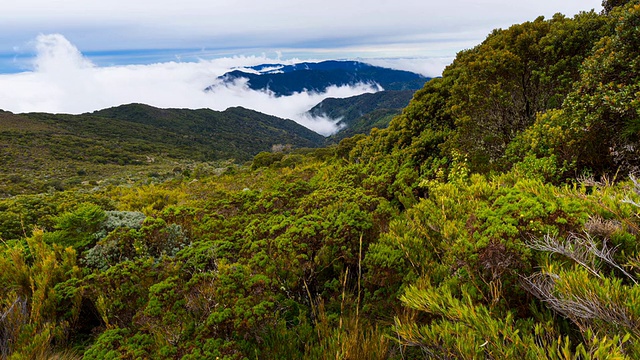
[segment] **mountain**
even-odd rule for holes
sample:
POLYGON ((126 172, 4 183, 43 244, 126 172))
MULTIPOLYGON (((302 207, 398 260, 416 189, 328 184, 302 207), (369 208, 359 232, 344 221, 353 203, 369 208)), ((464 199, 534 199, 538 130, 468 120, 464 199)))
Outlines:
POLYGON ((51 187, 63 189, 66 185, 89 181, 96 181, 125 171, 150 173, 159 172, 158 168, 170 166, 169 171, 175 167, 174 163, 220 161, 232 159, 239 163, 249 160, 257 153, 270 150, 276 144, 289 144, 294 147, 316 147, 325 143, 324 137, 294 122, 242 108, 231 108, 221 112, 212 110, 162 109, 140 104, 130 104, 79 115, 38 113, 18 114, 0 111, 0 197, 37 191, 45 191, 51 187))
POLYGON ((114 119, 139 124, 152 126, 186 136, 190 137, 193 142, 214 148, 221 152, 219 156, 213 156, 217 159, 225 158, 233 158, 245 160, 250 158, 258 152, 269 149, 273 144, 290 144, 296 147, 314 147, 324 144, 324 137, 302 126, 291 120, 283 119, 240 107, 230 108, 221 112, 208 109, 191 110, 187 109, 161 109, 141 104, 130 104, 98 111, 91 113, 92 116, 114 119))
POLYGON ((327 117, 332 119, 341 120, 337 123, 345 128, 330 137, 330 142, 337 142, 344 138, 353 136, 357 134, 368 134, 373 127, 386 128, 393 117, 401 113, 403 108, 408 105, 414 94, 414 90, 402 90, 398 91, 393 90, 389 91, 382 91, 375 93, 368 93, 346 98, 327 98, 308 111, 309 115, 316 117, 327 117))
MULTIPOLYGON (((323 92, 330 86, 344 86, 360 84, 376 84, 387 90, 417 90, 423 87, 424 83, 430 79, 418 74, 408 71, 389 69, 355 61, 337 61, 333 60, 316 63, 306 62, 292 65, 272 64, 265 64, 232 71, 221 76, 217 79, 223 83, 231 83, 242 78, 248 79, 247 85, 253 90, 262 91, 269 90, 277 96, 285 96, 304 91, 323 92)), ((212 90, 217 85, 212 85, 205 90, 212 90)))

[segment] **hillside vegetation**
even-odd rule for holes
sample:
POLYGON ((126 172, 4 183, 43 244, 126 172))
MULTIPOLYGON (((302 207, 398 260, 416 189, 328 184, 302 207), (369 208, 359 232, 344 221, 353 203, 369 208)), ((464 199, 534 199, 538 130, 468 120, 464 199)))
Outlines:
POLYGON ((392 118, 401 113, 403 108, 408 105, 415 91, 411 90, 393 91, 395 90, 386 90, 373 93, 367 93, 355 96, 344 98, 327 98, 309 110, 308 112, 311 116, 318 117, 326 117, 337 120, 337 125, 343 128, 340 131, 329 137, 328 143, 337 143, 342 139, 360 134, 367 134, 375 127, 381 129, 388 126, 392 118))
POLYGON ((16 115, 6 112, 0 113, 0 198, 13 195, 71 188, 81 185, 92 188, 116 174, 121 178, 162 178, 177 172, 192 171, 196 168, 223 168, 232 163, 243 163, 262 151, 270 151, 274 145, 294 147, 318 147, 325 143, 324 137, 290 120, 282 119, 242 108, 231 108, 221 112, 205 109, 196 110, 178 109, 160 109, 140 104, 131 104, 80 115, 34 113, 16 115))
MULTIPOLYGON (((639 167, 640 93, 640 1, 605 2, 603 13, 587 12, 568 18, 560 14, 493 31, 480 45, 461 52, 440 78, 429 81, 387 128, 345 139, 335 146, 303 151, 261 151, 248 166, 227 168, 222 172, 184 172, 155 183, 133 180, 127 184, 10 197, 0 201, 0 357, 10 359, 166 359, 640 359, 640 183, 633 175, 639 167)), ((4 112, 8 123, 31 127, 30 134, 47 134, 55 124, 24 121, 4 112)), ((39 148, 49 151, 43 135, 39 148)))

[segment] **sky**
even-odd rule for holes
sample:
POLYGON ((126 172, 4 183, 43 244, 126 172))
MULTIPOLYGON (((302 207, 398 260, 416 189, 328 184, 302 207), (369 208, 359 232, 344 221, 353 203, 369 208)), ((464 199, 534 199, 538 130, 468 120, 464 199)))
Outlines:
POLYGON ((571 16, 580 11, 601 10, 601 0, 542 0, 517 3, 505 0, 378 0, 374 1, 354 0, 295 1, 287 0, 255 1, 241 0, 109 0, 23 0, 4 3, 0 15, 0 109, 16 112, 44 111, 49 112, 80 113, 132 102, 140 102, 160 107, 204 108, 223 110, 230 106, 243 106, 274 115, 293 119, 325 135, 336 130, 335 121, 308 118, 304 112, 324 98, 354 95, 374 90, 364 86, 333 88, 325 94, 298 94, 278 100, 264 93, 251 92, 242 83, 218 88, 215 93, 203 93, 203 89, 215 82, 216 77, 235 67, 277 62, 284 63, 332 59, 361 60, 372 64, 417 72, 427 76, 438 76, 458 51, 472 47, 482 41, 491 30, 534 19, 541 15, 549 17, 558 12, 571 16))

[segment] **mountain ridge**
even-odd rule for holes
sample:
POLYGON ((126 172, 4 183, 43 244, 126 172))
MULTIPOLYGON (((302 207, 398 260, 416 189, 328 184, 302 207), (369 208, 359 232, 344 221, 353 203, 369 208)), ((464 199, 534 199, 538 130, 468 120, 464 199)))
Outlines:
MULTIPOLYGON (((330 60, 316 63, 306 62, 291 65, 275 64, 265 64, 229 71, 216 79, 221 84, 229 84, 241 79, 247 79, 247 85, 251 90, 272 92, 276 96, 288 96, 298 92, 324 92, 330 86, 353 86, 364 84, 380 87, 385 90, 419 90, 429 78, 419 74, 403 70, 398 70, 376 66, 356 61, 348 61, 330 60)), ((206 87, 205 91, 212 91, 217 84, 206 87)))
POLYGON ((288 119, 283 119, 239 107, 218 111, 207 109, 192 110, 186 109, 163 109, 141 104, 127 104, 80 115, 40 113, 15 114, 4 111, 0 113, 0 197, 43 191, 52 186, 62 188, 70 184, 99 180, 114 173, 130 171, 155 173, 154 167, 160 164, 173 169, 172 163, 223 162, 233 161, 237 163, 248 161, 259 152, 271 150, 274 145, 289 145, 294 148, 320 147, 326 143, 324 137, 288 119))
POLYGON ((379 92, 363 94, 345 98, 327 98, 309 110, 308 114, 315 117, 327 117, 338 121, 337 125, 341 126, 341 130, 327 138, 329 142, 338 142, 344 138, 353 136, 357 134, 368 134, 373 127, 382 128, 386 128, 394 116, 399 115, 402 111, 409 103, 415 92, 412 90, 387 90, 379 92))
POLYGON ((196 132, 202 134, 211 134, 216 131, 225 134, 236 133, 239 126, 246 133, 257 125, 265 129, 274 129, 278 128, 285 129, 310 142, 305 146, 322 145, 324 137, 289 119, 285 119, 241 107, 231 107, 223 111, 212 110, 207 108, 193 109, 158 108, 144 104, 134 103, 100 110, 89 113, 93 116, 112 118, 143 124, 150 124, 183 132, 196 132), (181 126, 176 127, 176 120, 180 120, 181 126), (257 120, 255 124, 246 122, 248 120, 257 120), (230 116, 221 118, 222 114, 230 116))

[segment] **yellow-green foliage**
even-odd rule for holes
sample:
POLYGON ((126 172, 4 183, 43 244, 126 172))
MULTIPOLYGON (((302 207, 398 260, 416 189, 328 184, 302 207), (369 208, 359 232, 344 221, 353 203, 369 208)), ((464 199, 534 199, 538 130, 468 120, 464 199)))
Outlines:
POLYGON ((61 301, 61 295, 57 290, 57 286, 80 276, 81 270, 76 264, 76 252, 71 248, 63 248, 58 245, 50 246, 44 242, 42 230, 36 230, 32 237, 27 238, 25 242, 4 246, 3 255, 0 259, 0 297, 1 303, 0 341, 2 345, 2 355, 12 358, 44 358, 51 349, 51 342, 55 339, 60 343, 64 343, 66 332, 78 316, 79 298, 75 296, 61 301), (60 317, 59 312, 70 311, 69 317, 60 317))

